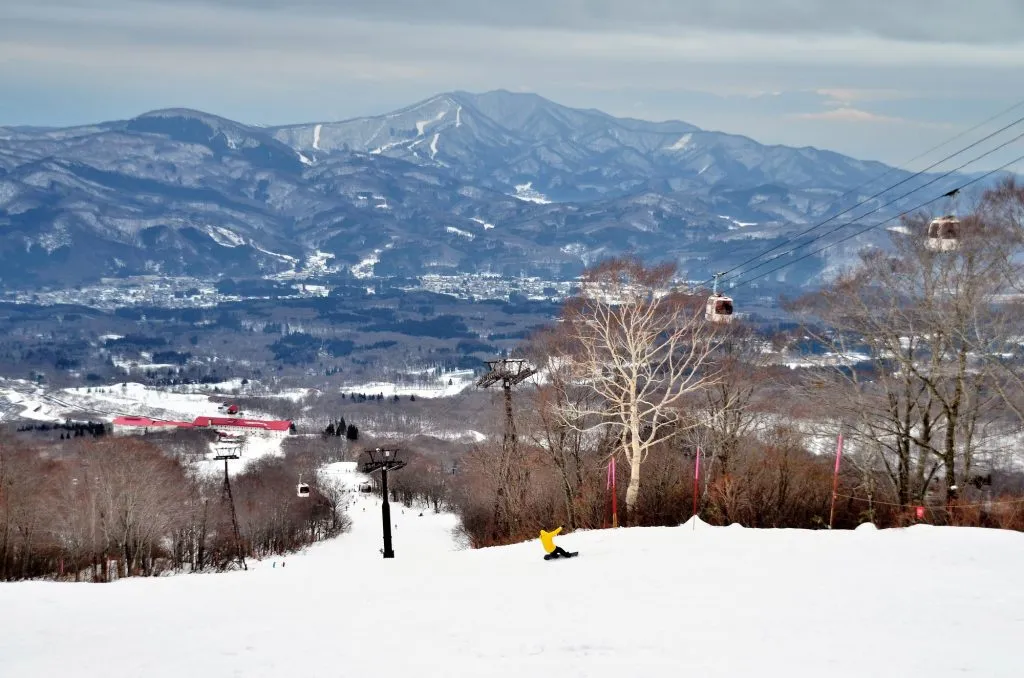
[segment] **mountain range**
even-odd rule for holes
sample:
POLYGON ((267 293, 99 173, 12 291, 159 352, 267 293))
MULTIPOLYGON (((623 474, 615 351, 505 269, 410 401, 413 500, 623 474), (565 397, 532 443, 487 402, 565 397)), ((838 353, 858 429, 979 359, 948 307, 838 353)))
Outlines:
MULTIPOLYGON (((189 275, 197 278, 332 275, 362 277, 485 272, 567 279, 601 257, 630 252, 650 261, 677 260, 682 274, 696 281, 741 261, 911 175, 885 165, 818 149, 763 145, 747 137, 703 130, 684 122, 648 122, 562 106, 537 95, 496 91, 484 93, 448 92, 388 114, 345 121, 267 127, 243 124, 196 110, 160 109, 131 119, 67 128, 0 127, 0 285, 7 288, 80 284, 104 277, 143 274, 189 275)), ((886 241, 884 229, 876 229, 760 282, 793 285, 812 283, 865 245, 886 241)), ((872 224, 952 187, 954 176, 865 218, 872 224)), ((893 199, 888 193, 841 218, 850 219, 893 199)))

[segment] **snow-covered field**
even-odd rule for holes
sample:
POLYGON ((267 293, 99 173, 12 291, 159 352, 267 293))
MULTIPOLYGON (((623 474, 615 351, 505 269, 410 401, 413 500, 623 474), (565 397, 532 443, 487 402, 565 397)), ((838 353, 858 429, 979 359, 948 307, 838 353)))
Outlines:
MULTIPOLYGON (((0 420, 17 416, 38 421, 61 422, 72 415, 85 413, 108 421, 120 415, 144 416, 162 419, 191 420, 198 416, 218 416, 218 403, 231 400, 233 391, 247 392, 238 379, 212 384, 171 387, 151 387, 135 382, 97 387, 83 387, 56 389, 35 385, 25 380, 0 379, 0 420), (8 417, 2 416, 5 409, 8 417)), ((295 400, 305 397, 311 391, 304 389, 292 389, 275 395, 295 400)), ((267 418, 260 412, 246 412, 247 416, 267 418)))
MULTIPOLYGON (((546 562, 537 541, 470 552, 453 536, 454 516, 393 506, 395 560, 382 560, 379 499, 356 493, 351 508, 352 532, 296 555, 252 564, 248 572, 124 580, 110 585, 35 583, 0 584, 0 675, 10 678, 71 674, 78 676, 309 676, 480 677, 762 676, 766 677, 977 676, 992 678, 1021 676, 1024 629, 1024 535, 1005 531, 921 526, 881 531, 869 527, 850 532, 713 528, 695 521, 681 527, 607 530, 563 535, 556 542, 581 554, 577 560, 546 562)), ((329 470, 357 484, 361 476, 340 463, 329 470)))
POLYGON ((425 377, 416 384, 397 384, 389 382, 371 382, 360 384, 342 386, 340 390, 344 393, 362 393, 368 396, 375 395, 382 393, 385 398, 391 397, 395 395, 404 396, 414 395, 418 398, 442 398, 455 396, 472 386, 474 382, 474 374, 472 370, 457 370, 429 379, 425 377))

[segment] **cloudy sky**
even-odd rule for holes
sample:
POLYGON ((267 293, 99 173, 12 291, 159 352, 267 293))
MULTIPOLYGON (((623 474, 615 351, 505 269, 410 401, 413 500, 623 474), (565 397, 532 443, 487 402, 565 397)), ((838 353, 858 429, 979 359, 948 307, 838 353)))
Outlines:
MULTIPOLYGON (((1024 99, 1024 0, 494 0, 1 0, 0 5, 0 124, 62 125, 130 117, 154 108, 188 106, 249 123, 272 124, 343 119, 386 112, 443 91, 504 89, 535 92, 566 105, 597 108, 613 114, 654 120, 679 119, 710 129, 745 134, 765 143, 814 146, 897 164, 1024 99)), ((1024 115, 1024 105, 1000 119, 1004 124, 1024 115)), ((1010 159, 1002 153, 970 169, 1010 159)), ((1024 140, 1010 149, 1024 155, 1024 140)))

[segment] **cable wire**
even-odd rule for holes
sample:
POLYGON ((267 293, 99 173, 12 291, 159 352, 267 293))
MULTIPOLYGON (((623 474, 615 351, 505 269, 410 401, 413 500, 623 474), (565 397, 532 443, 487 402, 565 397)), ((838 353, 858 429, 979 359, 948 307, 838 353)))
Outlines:
MULTIPOLYGON (((940 199, 945 196, 937 196, 901 213, 860 230, 835 242, 820 248, 770 270, 753 277, 746 281, 734 284, 730 289, 734 289, 751 283, 757 278, 770 275, 786 267, 808 258, 870 230, 916 211, 927 205, 940 199)), ((1024 160, 1024 154, 1015 159, 976 178, 960 186, 955 190, 961 190, 1015 164, 1024 160)), ((746 275, 746 273, 735 276, 730 280, 735 280, 746 275)))
MULTIPOLYGON (((846 226, 851 225, 871 214, 902 200, 928 186, 944 179, 968 166, 1017 141, 1024 138, 1024 132, 1017 136, 997 146, 924 184, 913 189, 848 222, 839 224, 828 231, 756 265, 740 273, 725 279, 726 282, 740 278, 761 267, 769 264, 804 247, 808 246, 846 226)), ((926 204, 958 192, 964 187, 958 187, 925 203, 926 204)), ((733 267, 733 271, 740 267, 733 267)), ((970 185, 973 181, 963 186, 970 185)))
MULTIPOLYGON (((949 155, 902 180, 865 199, 794 236, 789 237, 772 247, 744 261, 721 273, 721 275, 726 275, 750 263, 775 250, 853 210, 899 186, 918 177, 926 172, 943 163, 1024 121, 1023 116, 996 131, 949 155)), ((946 145, 1012 110, 1024 105, 1024 99, 1009 108, 917 156, 907 163, 926 155, 946 145)), ((837 201, 893 172, 897 168, 892 168, 878 177, 868 180, 839 197, 837 201)), ((712 279, 700 283, 702 287, 712 279)))
POLYGON ((969 128, 938 144, 910 159, 891 167, 885 172, 877 177, 869 180, 850 190, 836 199, 841 200, 852 193, 890 174, 903 166, 907 166, 919 159, 986 125, 996 119, 1024 105, 1024 98, 1008 108, 969 128))

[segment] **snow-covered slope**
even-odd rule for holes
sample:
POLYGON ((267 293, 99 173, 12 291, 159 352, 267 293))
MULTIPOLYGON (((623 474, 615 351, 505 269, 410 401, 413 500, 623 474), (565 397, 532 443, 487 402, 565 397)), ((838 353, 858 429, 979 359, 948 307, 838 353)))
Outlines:
MULTIPOLYGON (((698 522, 675 528, 622 529, 564 535, 557 542, 582 555, 570 561, 545 562, 537 542, 472 551, 464 550, 453 537, 454 517, 393 506, 395 560, 381 559, 379 500, 363 495, 354 496, 352 532, 295 556, 253 564, 248 572, 127 580, 107 585, 35 583, 0 584, 0 672, 6 678, 67 674, 72 668, 75 676, 275 676, 332 677, 575 676, 828 677, 901 676, 1010 678, 1020 676, 1020 638, 1024 636, 1024 587, 1018 570, 1024 559, 1024 534, 1003 531, 919 526, 903 530, 841 532, 712 528, 698 522)), ((337 464, 329 473, 357 484, 361 476, 337 464)))

